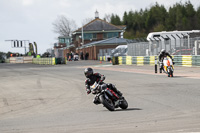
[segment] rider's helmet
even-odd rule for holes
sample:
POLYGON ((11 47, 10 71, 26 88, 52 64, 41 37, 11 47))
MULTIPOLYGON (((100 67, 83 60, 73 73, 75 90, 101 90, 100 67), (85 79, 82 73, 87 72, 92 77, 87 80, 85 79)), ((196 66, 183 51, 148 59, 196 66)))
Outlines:
POLYGON ((93 75, 93 69, 91 68, 86 68, 84 71, 85 76, 88 78, 92 75, 93 75))
POLYGON ((167 52, 165 51, 167 50, 163 49, 161 50, 161 54, 163 54, 167 52))

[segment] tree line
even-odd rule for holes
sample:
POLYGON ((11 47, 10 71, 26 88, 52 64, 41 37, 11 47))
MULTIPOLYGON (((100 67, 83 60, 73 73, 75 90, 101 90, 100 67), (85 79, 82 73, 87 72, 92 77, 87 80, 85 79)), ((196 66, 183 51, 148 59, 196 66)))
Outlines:
POLYGON ((178 30, 182 31, 183 30, 200 30, 200 6, 195 10, 193 5, 192 5, 190 1, 188 1, 184 3, 181 2, 177 3, 172 6, 167 10, 163 5, 158 5, 160 4, 156 3, 151 7, 148 9, 144 9, 146 10, 140 9, 140 11, 134 11, 124 12, 122 20, 120 18, 117 14, 112 14, 110 18, 110 23, 114 24, 115 25, 126 25, 126 31, 124 34, 124 38, 132 39, 137 38, 146 38, 149 32, 169 31, 178 30))

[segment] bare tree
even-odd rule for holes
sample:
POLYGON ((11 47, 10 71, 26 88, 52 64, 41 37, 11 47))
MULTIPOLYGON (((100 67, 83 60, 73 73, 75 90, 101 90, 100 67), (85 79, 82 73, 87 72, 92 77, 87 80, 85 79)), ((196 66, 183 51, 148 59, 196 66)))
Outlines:
POLYGON ((105 14, 104 19, 106 22, 110 23, 111 21, 111 14, 105 14))
POLYGON ((54 28, 53 30, 54 32, 59 34, 61 36, 70 36, 73 31, 77 29, 77 26, 74 20, 70 20, 64 16, 62 15, 60 16, 58 16, 56 20, 54 20, 56 21, 52 23, 54 28))
POLYGON ((93 20, 95 19, 92 18, 87 18, 83 20, 82 23, 83 26, 88 23, 92 21, 93 20))

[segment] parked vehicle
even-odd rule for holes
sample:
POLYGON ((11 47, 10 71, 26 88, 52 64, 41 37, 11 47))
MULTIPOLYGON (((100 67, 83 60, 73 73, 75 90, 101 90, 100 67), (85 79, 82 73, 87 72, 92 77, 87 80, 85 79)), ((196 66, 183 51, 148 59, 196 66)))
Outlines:
POLYGON ((75 54, 73 59, 75 60, 73 61, 78 61, 79 59, 79 55, 77 54, 75 54))
POLYGON ((113 111, 116 110, 114 109, 119 107, 123 109, 127 109, 128 105, 128 104, 125 98, 123 97, 118 96, 118 94, 114 92, 114 91, 109 88, 108 88, 106 84, 101 85, 96 82, 89 88, 91 88, 92 94, 96 95, 96 97, 99 103, 103 104, 105 108, 106 107, 109 111, 113 111))
POLYGON ((128 51, 128 46, 126 45, 121 45, 119 46, 118 46, 114 49, 111 51, 111 55, 112 57, 115 56, 126 56, 128 51))

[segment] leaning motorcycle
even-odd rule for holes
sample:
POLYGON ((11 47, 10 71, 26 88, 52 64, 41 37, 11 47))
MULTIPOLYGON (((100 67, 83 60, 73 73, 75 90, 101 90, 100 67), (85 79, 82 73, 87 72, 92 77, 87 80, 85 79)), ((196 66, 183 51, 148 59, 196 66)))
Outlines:
POLYGON ((96 97, 95 97, 98 102, 104 105, 104 107, 105 107, 110 111, 114 111, 116 107, 117 108, 120 107, 122 109, 127 109, 128 105, 128 104, 125 98, 123 97, 118 96, 118 94, 116 93, 108 87, 107 86, 105 83, 102 85, 101 85, 96 82, 89 88, 91 88, 92 94, 96 95, 96 97))
POLYGON ((170 59, 172 58, 165 57, 163 60, 163 70, 168 76, 169 77, 173 77, 174 69, 173 63, 174 64, 172 60, 170 59))

